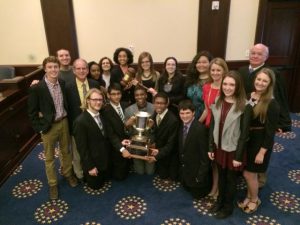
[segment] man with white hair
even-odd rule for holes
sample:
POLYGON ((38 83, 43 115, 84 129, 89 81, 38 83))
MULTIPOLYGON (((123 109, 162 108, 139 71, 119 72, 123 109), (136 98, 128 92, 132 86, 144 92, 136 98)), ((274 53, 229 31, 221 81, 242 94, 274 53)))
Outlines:
POLYGON ((276 82, 274 92, 274 97, 280 105, 280 117, 278 125, 278 131, 284 132, 291 131, 291 120, 289 112, 289 108, 288 104, 287 93, 284 79, 279 72, 273 68, 271 68, 265 64, 265 63, 269 56, 269 50, 267 46, 263 44, 259 43, 250 48, 249 61, 249 66, 241 67, 238 72, 240 73, 244 82, 245 90, 247 94, 251 93, 254 89, 254 82, 255 76, 261 68, 267 67, 273 70, 276 76, 276 82))

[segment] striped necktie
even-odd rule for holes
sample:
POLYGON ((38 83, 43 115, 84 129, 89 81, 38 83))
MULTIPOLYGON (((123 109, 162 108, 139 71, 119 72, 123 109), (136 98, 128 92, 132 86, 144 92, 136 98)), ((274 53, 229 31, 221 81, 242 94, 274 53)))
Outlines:
POLYGON ((94 117, 97 122, 98 127, 100 128, 102 134, 104 135, 104 130, 103 125, 100 119, 99 115, 98 115, 94 116, 94 117))
POLYGON ((117 108, 118 114, 124 124, 125 121, 125 118, 122 112, 120 107, 118 106, 117 108))

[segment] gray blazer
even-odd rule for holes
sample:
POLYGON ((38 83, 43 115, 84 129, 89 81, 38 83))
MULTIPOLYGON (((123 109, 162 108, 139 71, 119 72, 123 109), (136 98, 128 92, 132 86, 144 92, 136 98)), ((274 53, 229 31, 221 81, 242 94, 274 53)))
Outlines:
MULTIPOLYGON (((239 138, 241 133, 240 126, 242 112, 240 111, 235 111, 236 104, 233 104, 226 117, 221 137, 222 139, 220 148, 225 151, 230 152, 235 151, 237 148, 239 138)), ((213 118, 214 116, 214 121, 213 136, 214 142, 218 147, 219 139, 219 126, 221 114, 221 106, 217 109, 215 104, 214 103, 211 107, 213 118)))
POLYGON ((235 151, 235 157, 234 159, 238 161, 242 161, 243 157, 244 149, 245 151, 246 144, 249 138, 249 128, 253 113, 252 107, 248 103, 245 107, 244 111, 239 111, 235 112, 236 105, 234 103, 229 111, 225 120, 224 126, 222 132, 222 137, 221 146, 218 146, 219 140, 219 127, 221 112, 221 106, 218 110, 215 104, 211 105, 212 113, 212 118, 210 126, 209 145, 209 151, 213 151, 216 146, 220 147, 223 151, 231 152, 235 151))

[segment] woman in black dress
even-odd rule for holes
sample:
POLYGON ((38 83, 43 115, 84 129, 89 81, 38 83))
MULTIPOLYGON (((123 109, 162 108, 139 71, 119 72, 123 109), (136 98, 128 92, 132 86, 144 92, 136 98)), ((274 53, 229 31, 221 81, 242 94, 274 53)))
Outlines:
POLYGON ((156 95, 157 93, 157 89, 159 76, 159 72, 154 69, 153 60, 152 55, 148 52, 143 52, 139 55, 137 68, 136 81, 140 84, 141 84, 147 88, 147 100, 148 102, 152 102, 152 97, 156 95))
POLYGON ((277 127, 279 116, 279 106, 273 96, 273 90, 275 82, 275 74, 271 69, 263 68, 258 72, 254 81, 254 85, 255 91, 251 93, 251 95, 248 104, 252 106, 253 112, 252 120, 250 123, 249 140, 247 146, 247 164, 243 174, 247 183, 247 196, 242 202, 238 202, 238 205, 244 212, 249 214, 255 212, 261 203, 261 202, 258 196, 258 179, 257 174, 266 171, 268 166, 274 141, 274 138, 277 127))
POLYGON ((178 105, 180 101, 184 99, 184 84, 185 80, 183 76, 180 72, 177 67, 177 59, 174 57, 169 57, 165 59, 164 64, 164 70, 160 77, 158 81, 158 92, 161 92, 166 93, 169 99, 169 108, 173 113, 179 117, 178 110, 178 105))
POLYGON ((113 68, 111 72, 110 84, 111 83, 119 83, 122 87, 122 101, 125 102, 130 105, 131 104, 135 102, 134 95, 134 87, 132 82, 130 80, 129 82, 125 81, 124 76, 126 75, 130 75, 132 79, 133 78, 135 73, 135 71, 133 75, 131 71, 134 70, 131 66, 133 62, 133 55, 131 51, 129 49, 121 47, 122 48, 117 48, 114 53, 113 59, 116 64, 113 68))

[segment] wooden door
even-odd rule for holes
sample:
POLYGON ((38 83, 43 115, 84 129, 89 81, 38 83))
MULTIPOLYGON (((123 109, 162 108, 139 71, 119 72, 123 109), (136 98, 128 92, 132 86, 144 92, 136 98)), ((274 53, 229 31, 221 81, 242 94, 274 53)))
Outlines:
POLYGON ((268 60, 268 64, 278 67, 282 72, 285 78, 287 87, 290 110, 293 112, 300 112, 300 38, 300 0, 261 0, 259 8, 255 43, 263 43, 269 46, 270 55, 268 60))

